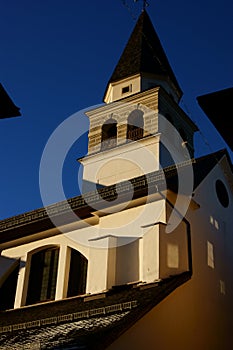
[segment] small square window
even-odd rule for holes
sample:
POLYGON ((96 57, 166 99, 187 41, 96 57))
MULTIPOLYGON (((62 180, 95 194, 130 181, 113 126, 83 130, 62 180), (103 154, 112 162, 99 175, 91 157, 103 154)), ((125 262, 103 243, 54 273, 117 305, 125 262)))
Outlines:
POLYGON ((132 92, 132 84, 129 85, 122 88, 122 94, 129 93, 127 92, 132 92))

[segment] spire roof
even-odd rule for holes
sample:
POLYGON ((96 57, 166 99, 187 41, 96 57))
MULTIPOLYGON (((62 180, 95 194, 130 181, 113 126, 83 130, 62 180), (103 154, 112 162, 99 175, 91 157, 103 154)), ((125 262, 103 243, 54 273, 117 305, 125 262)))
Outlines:
POLYGON ((122 54, 109 81, 109 84, 120 80, 139 73, 147 73, 155 75, 163 80, 166 80, 173 83, 173 85, 181 96, 182 92, 170 65, 167 58, 158 36, 148 15, 145 9, 143 10, 138 20, 122 54))

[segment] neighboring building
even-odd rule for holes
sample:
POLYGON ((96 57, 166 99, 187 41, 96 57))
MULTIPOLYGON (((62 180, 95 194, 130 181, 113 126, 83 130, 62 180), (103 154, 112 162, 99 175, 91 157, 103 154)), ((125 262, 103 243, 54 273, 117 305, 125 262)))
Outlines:
POLYGON ((222 136, 231 149, 233 150, 232 124, 232 120, 233 114, 232 109, 233 91, 233 87, 232 87, 221 90, 197 97, 198 102, 200 106, 209 118, 213 124, 222 136))
POLYGON ((233 183, 232 166, 228 153, 224 150, 195 159, 193 137, 198 128, 179 106, 182 93, 147 13, 143 11, 107 86, 104 97, 105 105, 87 112, 90 122, 88 153, 82 160, 84 185, 98 184, 98 190, 43 208, 7 219, 0 222, 0 341, 0 349, 134 349, 152 349, 207 350, 231 349, 233 342, 233 232, 233 183))
POLYGON ((8 118, 13 117, 19 116, 21 115, 20 110, 13 102, 0 82, 0 119, 8 118))

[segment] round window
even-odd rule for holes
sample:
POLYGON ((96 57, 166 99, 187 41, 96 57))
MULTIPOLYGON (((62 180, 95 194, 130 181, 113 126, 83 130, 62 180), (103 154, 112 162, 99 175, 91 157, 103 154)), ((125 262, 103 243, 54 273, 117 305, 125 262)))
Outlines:
POLYGON ((219 201, 223 207, 227 208, 229 204, 229 197, 227 189, 225 185, 221 180, 217 180, 215 185, 216 189, 217 196, 219 201))

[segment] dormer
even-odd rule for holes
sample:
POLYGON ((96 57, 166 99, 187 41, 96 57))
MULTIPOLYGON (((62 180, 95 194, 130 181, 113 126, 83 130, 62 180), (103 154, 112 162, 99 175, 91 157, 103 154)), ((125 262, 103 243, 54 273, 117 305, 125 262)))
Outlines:
POLYGON ((106 103, 110 103, 149 89, 158 86, 162 86, 165 91, 178 103, 182 96, 182 92, 167 58, 160 41, 157 35, 150 19, 145 9, 140 16, 124 50, 107 85, 103 100, 106 103))

